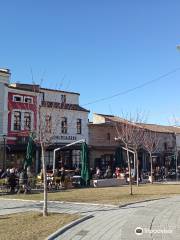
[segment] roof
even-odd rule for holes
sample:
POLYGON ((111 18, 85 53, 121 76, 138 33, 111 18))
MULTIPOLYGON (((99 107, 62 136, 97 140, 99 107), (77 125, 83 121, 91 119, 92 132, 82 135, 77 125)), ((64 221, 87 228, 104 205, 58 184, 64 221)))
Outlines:
POLYGON ((125 123, 134 124, 134 123, 128 120, 117 116, 111 115, 100 114, 94 113, 97 115, 104 117, 106 120, 106 122, 111 121, 112 122, 125 123))
POLYGON ((159 125, 155 124, 149 124, 141 123, 139 124, 149 130, 158 132, 173 133, 179 133, 180 135, 180 127, 172 126, 159 125))
POLYGON ((62 90, 53 89, 47 88, 40 88, 40 90, 50 91, 57 92, 65 93, 72 94, 81 95, 79 93, 66 91, 62 90))
POLYGON ((114 115, 110 115, 97 113, 93 113, 96 115, 99 115, 105 117, 114 117, 114 115))
POLYGON ((0 72, 6 74, 11 74, 9 69, 5 68, 0 68, 0 72))
POLYGON ((13 83, 15 84, 10 84, 8 87, 12 89, 16 89, 21 90, 33 92, 39 92, 39 85, 29 84, 13 83))
POLYGON ((10 88, 28 91, 39 92, 45 90, 43 91, 48 91, 57 92, 64 93, 73 94, 80 95, 79 93, 66 91, 53 89, 47 88, 43 88, 39 86, 41 85, 36 84, 32 84, 16 83, 12 83, 14 84, 10 84, 9 87, 10 88))
POLYGON ((157 132, 166 133, 179 133, 180 135, 180 127, 171 126, 167 126, 154 124, 138 123, 134 123, 130 121, 117 116, 112 115, 98 114, 96 112, 96 115, 101 115, 99 116, 105 117, 105 118, 107 122, 109 121, 121 123, 137 124, 137 125, 142 127, 148 130, 157 132))
POLYGON ((172 130, 174 132, 180 134, 180 127, 174 126, 168 126, 168 128, 172 130))
POLYGON ((148 130, 158 132, 164 133, 162 132, 167 133, 174 133, 174 130, 173 132, 171 128, 170 130, 170 127, 161 125, 153 124, 138 123, 139 125, 147 129, 148 130))
POLYGON ((86 112, 90 112, 90 111, 76 104, 74 104, 60 103, 56 102, 42 101, 41 105, 42 107, 55 108, 64 109, 71 110, 82 111, 86 112))
POLYGON ((96 127, 96 126, 100 127, 107 126, 112 126, 113 128, 114 124, 113 122, 97 123, 89 122, 88 125, 88 126, 92 127, 96 127))

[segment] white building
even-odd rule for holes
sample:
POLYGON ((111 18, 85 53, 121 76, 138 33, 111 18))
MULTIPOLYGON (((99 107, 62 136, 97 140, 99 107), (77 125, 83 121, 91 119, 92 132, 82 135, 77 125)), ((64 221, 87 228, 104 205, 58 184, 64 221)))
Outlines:
POLYGON ((10 75, 11 75, 9 69, 0 69, 0 167, 5 167, 6 149, 6 140, 8 125, 8 100, 7 102, 8 96, 8 83, 9 85, 10 75))
MULTIPOLYGON (((48 149, 45 156, 47 164, 52 168, 53 160, 53 150, 58 147, 62 147, 70 143, 83 139, 88 143, 88 117, 89 111, 83 108, 79 104, 79 98, 80 94, 78 93, 49 89, 44 88, 40 88, 40 94, 41 96, 39 125, 42 132, 43 137, 47 139, 48 145, 48 149)), ((56 157, 56 167, 60 167, 62 165, 69 168, 74 168, 80 165, 80 148, 81 146, 77 144, 72 146, 68 148, 65 148, 61 151, 57 152, 56 157)))
POLYGON ((5 135, 7 135, 8 117, 8 86, 10 79, 10 74, 11 76, 9 69, 0 69, 0 136, 5 135))

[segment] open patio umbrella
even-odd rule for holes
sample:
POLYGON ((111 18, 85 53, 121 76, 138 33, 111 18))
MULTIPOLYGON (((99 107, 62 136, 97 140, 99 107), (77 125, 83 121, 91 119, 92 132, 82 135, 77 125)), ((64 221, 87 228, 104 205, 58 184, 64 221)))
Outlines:
POLYGON ((88 148, 86 143, 84 143, 86 142, 82 143, 81 148, 81 177, 83 181, 83 185, 88 186, 90 178, 89 168, 88 155, 88 148))

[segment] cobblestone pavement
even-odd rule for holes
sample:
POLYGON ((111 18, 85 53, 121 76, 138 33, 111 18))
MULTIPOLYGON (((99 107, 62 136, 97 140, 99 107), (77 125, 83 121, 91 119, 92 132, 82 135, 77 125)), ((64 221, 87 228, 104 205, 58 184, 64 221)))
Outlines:
MULTIPOLYGON (((60 240, 100 240, 115 240, 148 239, 158 240, 163 239, 167 240, 180 239, 180 196, 175 196, 175 197, 133 204, 120 208, 115 206, 87 204, 81 204, 57 202, 49 202, 48 206, 50 211, 65 213, 79 213, 83 215, 93 215, 93 217, 71 228, 55 239, 60 240), (135 229, 137 229, 137 233, 135 233, 135 229)), ((1 200, 0 201, 0 214, 6 214, 25 211, 36 210, 42 210, 42 202, 35 201, 1 200)))

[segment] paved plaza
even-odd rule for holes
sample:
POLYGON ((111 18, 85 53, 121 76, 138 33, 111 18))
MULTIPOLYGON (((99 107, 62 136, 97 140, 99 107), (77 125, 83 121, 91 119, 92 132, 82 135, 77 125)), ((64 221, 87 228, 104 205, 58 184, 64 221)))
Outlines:
MULTIPOLYGON (((151 239, 172 239, 180 239, 180 196, 174 196, 176 197, 166 198, 159 200, 150 201, 128 205, 120 208, 117 206, 93 204, 83 204, 59 202, 49 202, 48 207, 50 211, 62 213, 78 213, 84 216, 92 215, 91 218, 78 224, 66 231, 55 239, 62 240, 92 240, 107 240, 151 239)), ((10 200, 0 199, 0 214, 7 214, 35 210, 42 210, 42 202, 38 201, 30 201, 10 200)))

